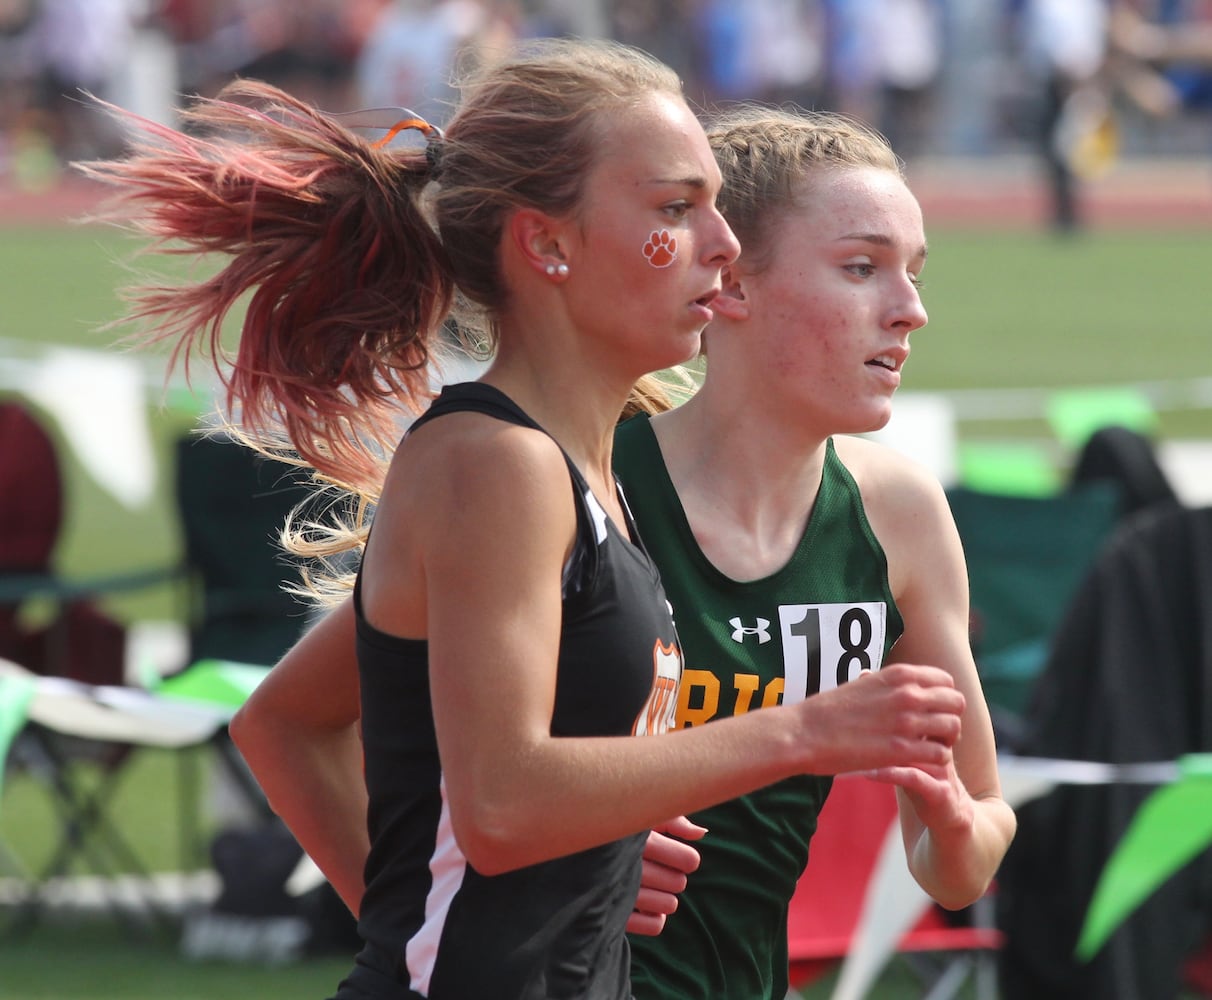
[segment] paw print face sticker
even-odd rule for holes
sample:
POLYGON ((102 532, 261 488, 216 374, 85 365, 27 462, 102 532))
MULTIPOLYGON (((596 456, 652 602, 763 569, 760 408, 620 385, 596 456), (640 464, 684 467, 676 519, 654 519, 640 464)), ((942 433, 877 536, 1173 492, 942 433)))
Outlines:
POLYGON ((658 268, 668 267, 677 257, 677 240, 665 229, 658 231, 653 231, 643 247, 643 254, 651 265, 658 268))

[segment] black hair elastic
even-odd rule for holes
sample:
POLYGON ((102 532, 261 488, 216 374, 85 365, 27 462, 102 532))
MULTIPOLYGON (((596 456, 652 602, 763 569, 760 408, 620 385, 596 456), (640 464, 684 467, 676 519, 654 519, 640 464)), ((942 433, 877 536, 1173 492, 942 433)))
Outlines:
POLYGON ((442 130, 434 126, 431 133, 427 134, 426 158, 431 178, 436 180, 441 172, 444 137, 442 130))

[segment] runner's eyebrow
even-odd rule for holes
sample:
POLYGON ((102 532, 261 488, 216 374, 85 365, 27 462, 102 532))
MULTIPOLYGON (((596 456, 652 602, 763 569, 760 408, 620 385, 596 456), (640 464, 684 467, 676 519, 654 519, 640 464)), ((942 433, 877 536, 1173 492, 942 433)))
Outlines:
POLYGON ((676 185, 687 186, 699 189, 703 189, 707 187, 707 179, 701 175, 693 175, 684 177, 654 177, 648 181, 649 184, 662 186, 669 185, 676 185))
MULTIPOLYGON (((894 245, 892 238, 884 234, 876 233, 860 233, 845 234, 837 238, 836 242, 853 241, 872 243, 876 245, 890 247, 894 245)), ((927 258, 929 251, 928 245, 923 243, 915 256, 923 260, 927 258)))

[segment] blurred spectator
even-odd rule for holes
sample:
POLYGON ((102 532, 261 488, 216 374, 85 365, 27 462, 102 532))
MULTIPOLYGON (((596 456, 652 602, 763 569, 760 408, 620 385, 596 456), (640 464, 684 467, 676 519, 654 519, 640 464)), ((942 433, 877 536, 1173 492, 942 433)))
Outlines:
MULTIPOLYGON (((610 37, 649 52, 676 70, 683 79, 687 93, 693 101, 706 104, 713 98, 710 85, 705 80, 705 69, 698 25, 703 9, 712 6, 710 0, 609 0, 606 27, 610 37)), ((550 11, 554 7, 568 7, 569 0, 560 3, 543 5, 548 12, 533 20, 533 28, 540 33, 551 33, 549 29, 556 26, 558 33, 575 33, 565 18, 553 23, 550 11)), ((743 19, 738 10, 737 24, 743 19)))
MULTIPOLYGON (((623 7, 628 0, 527 0, 519 5, 524 18, 524 26, 521 33, 528 37, 620 37, 612 32, 607 7, 623 7)), ((646 6, 659 9, 669 7, 674 9, 673 24, 679 23, 676 7, 684 6, 687 0, 647 0, 646 6)), ((671 27, 666 24, 666 34, 671 27)))
POLYGON ((694 45, 693 61, 704 103, 751 100, 811 107, 818 103, 823 64, 824 20, 822 5, 814 0, 750 0, 742 5, 730 0, 701 0, 690 15, 692 30, 679 33, 694 45))
POLYGON ((827 45, 823 100, 826 106, 868 122, 882 131, 902 158, 910 158, 932 144, 934 95, 943 63, 944 0, 824 0, 827 45))
POLYGON ((939 155, 997 155, 1030 144, 1041 162, 1050 195, 1050 222, 1060 232, 1079 228, 1081 182, 1107 169, 1121 155, 1154 150, 1155 126, 1142 132, 1123 119, 1121 97, 1154 120, 1173 120, 1177 139, 1194 114, 1212 111, 1212 0, 813 0, 0 0, 0 178, 27 188, 53 184, 64 160, 106 155, 122 140, 109 119, 77 99, 82 88, 163 121, 173 116, 184 94, 212 94, 236 74, 268 80, 327 110, 403 105, 440 121, 447 116, 452 63, 480 57, 517 36, 605 34, 648 50, 681 73, 690 98, 703 106, 735 100, 758 100, 843 111, 878 126, 905 160, 931 149, 939 155))
POLYGON ((235 75, 264 79, 324 108, 348 103, 354 61, 362 40, 358 30, 367 0, 168 0, 163 14, 173 33, 181 54, 181 73, 184 87, 192 93, 213 94, 235 75))
POLYGON ((357 102, 364 107, 406 107, 432 123, 444 123, 456 97, 451 84, 453 66, 463 59, 489 58, 493 50, 502 50, 518 31, 519 13, 514 3, 501 0, 387 0, 382 7, 356 60, 357 102))
POLYGON ((1023 64, 1034 83, 1037 102, 1032 131, 1045 172, 1051 199, 1051 224, 1057 231, 1068 232, 1079 228, 1078 177, 1072 154, 1082 140, 1107 124, 1107 100, 1101 77, 1107 57, 1108 6, 1106 0, 1011 0, 1009 7, 1023 64))
POLYGON ((31 81, 33 74, 25 40, 35 14, 33 0, 0 0, 0 178, 15 172, 19 146, 32 124, 28 110, 31 104, 31 81))
POLYGON ((823 102, 826 107, 874 124, 877 118, 878 58, 871 43, 870 26, 877 15, 879 0, 824 0, 826 32, 826 60, 823 102))
POLYGON ((1149 110, 1159 114, 1173 114, 1185 109, 1205 111, 1212 107, 1212 5, 1164 0, 1145 16, 1136 6, 1123 3, 1117 5, 1111 20, 1110 33, 1113 52, 1161 70, 1170 90, 1155 89, 1156 100, 1139 102, 1149 110))
POLYGON ((908 159, 933 146, 934 97, 942 65, 943 47, 944 0, 880 0, 869 25, 874 49, 877 53, 878 91, 878 109, 873 122, 888 138, 894 150, 903 158, 908 159))
POLYGON ((112 99, 114 83, 128 59, 137 22, 148 13, 144 0, 40 0, 26 39, 35 70, 36 90, 34 105, 44 113, 51 143, 61 161, 111 156, 119 153, 123 139, 119 130, 109 117, 101 114, 81 100, 85 92, 112 99))

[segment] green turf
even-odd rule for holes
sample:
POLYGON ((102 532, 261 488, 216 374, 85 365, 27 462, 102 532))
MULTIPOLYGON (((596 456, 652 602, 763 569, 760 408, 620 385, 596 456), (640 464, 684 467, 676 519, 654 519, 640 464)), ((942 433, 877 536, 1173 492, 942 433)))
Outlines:
MULTIPOLYGON (((208 866, 205 846, 214 830, 200 819, 196 828, 184 829, 177 791, 192 780, 200 790, 200 797, 206 801, 210 779, 200 780, 196 775, 208 772, 213 760, 201 747, 178 751, 142 747, 129 755, 121 766, 107 813, 121 819, 120 835, 131 843, 142 864, 152 871, 194 870, 208 866), (201 770, 187 770, 197 762, 201 770)), ((42 771, 17 767, 6 774, 4 795, 0 803, 0 840, 28 872, 44 872, 59 844, 56 834, 59 828, 56 799, 47 792, 42 771)), ((71 769, 72 780, 85 793, 98 787, 106 771, 101 765, 82 757, 71 769)), ((106 865, 122 872, 130 869, 103 847, 106 865)), ((88 874, 83 858, 79 857, 66 874, 88 874)), ((6 875, 4 864, 0 859, 0 876, 6 875)))
MULTIPOLYGON (((330 995, 351 965, 351 959, 327 954, 278 967, 215 961, 189 961, 180 957, 173 942, 159 937, 133 939, 128 931, 116 924, 74 922, 40 927, 29 939, 7 943, 0 939, 1 996, 8 1000, 230 1000, 317 1000, 330 995)), ((908 970, 897 967, 888 972, 869 1000, 902 1000, 921 995, 921 986, 908 970)), ((831 995, 835 974, 803 989, 803 1000, 824 1000, 831 995)), ((970 987, 958 994, 959 1000, 975 996, 970 987)))
POLYGON ((914 353, 907 372, 906 388, 939 389, 1087 385, 1179 378, 1208 373, 1195 368, 1208 360, 1207 289, 1208 252, 1206 235, 1193 232, 1119 232, 1093 233, 1066 238, 1028 232, 980 234, 948 231, 932 234, 924 297, 932 322, 914 337, 914 353))
POLYGON ((29 937, 0 941, 0 995, 7 1000, 253 1000, 316 1000, 331 995, 352 963, 349 957, 322 956, 280 966, 214 961, 190 961, 181 957, 174 942, 162 936, 139 936, 117 922, 73 920, 40 925, 29 937))

